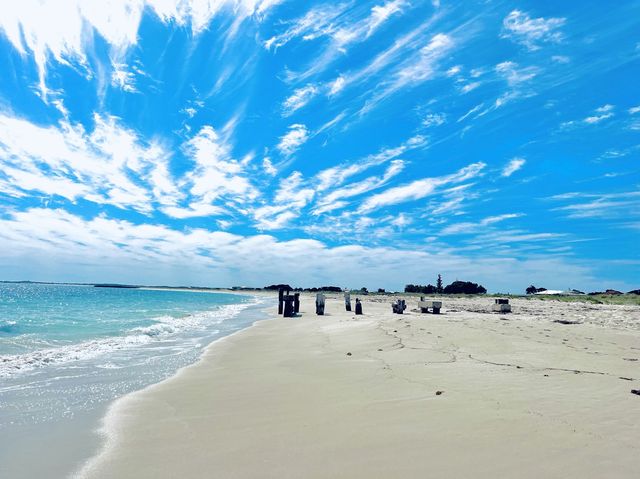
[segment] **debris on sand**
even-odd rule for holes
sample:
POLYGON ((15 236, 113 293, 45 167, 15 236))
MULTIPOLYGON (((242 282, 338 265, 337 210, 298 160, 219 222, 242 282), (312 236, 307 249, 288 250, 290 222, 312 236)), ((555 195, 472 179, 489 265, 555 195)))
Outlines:
POLYGON ((568 325, 581 324, 582 324, 582 321, 578 320, 571 320, 561 319, 557 319, 553 321, 556 323, 568 325))

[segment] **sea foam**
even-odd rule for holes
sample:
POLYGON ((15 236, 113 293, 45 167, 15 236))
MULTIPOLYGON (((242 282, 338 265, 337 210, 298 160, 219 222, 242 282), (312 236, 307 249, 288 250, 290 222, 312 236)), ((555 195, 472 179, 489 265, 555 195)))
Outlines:
MULTIPOLYGON (((53 365, 60 365, 95 359, 101 356, 106 356, 116 351, 138 347, 152 343, 170 339, 179 333, 190 332, 208 329, 234 316, 250 304, 234 304, 221 306, 217 310, 200 312, 178 318, 166 315, 153 318, 154 323, 147 326, 133 328, 125 331, 120 335, 96 339, 73 344, 64 344, 54 347, 48 347, 22 354, 0 355, 0 377, 10 377, 40 368, 53 365)), ((15 323, 10 326, 15 328, 15 323)))

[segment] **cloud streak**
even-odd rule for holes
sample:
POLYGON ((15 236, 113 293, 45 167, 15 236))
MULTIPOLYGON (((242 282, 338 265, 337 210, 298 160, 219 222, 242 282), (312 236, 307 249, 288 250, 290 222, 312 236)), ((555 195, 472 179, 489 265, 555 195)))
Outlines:
POLYGON ((566 18, 531 18, 528 13, 517 10, 512 10, 503 21, 503 31, 502 36, 523 45, 530 50, 537 50, 541 48, 543 43, 557 43, 561 42, 563 38, 563 34, 560 29, 566 24, 566 18))

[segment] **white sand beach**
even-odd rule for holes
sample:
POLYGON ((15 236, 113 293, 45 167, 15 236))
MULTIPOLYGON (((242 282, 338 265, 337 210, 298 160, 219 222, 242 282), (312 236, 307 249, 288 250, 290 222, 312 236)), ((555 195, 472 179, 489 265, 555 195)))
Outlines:
POLYGON ((532 300, 512 300, 512 315, 490 313, 492 298, 444 299, 442 315, 419 314, 415 297, 407 298, 408 310, 402 315, 391 314, 391 297, 363 296, 363 317, 345 312, 341 296, 328 295, 326 316, 315 316, 312 295, 302 295, 301 318, 267 320, 211 345, 201 360, 170 379, 117 401, 105 420, 106 446, 78 475, 86 478, 441 478, 636 478, 640 469, 640 397, 629 392, 640 387, 640 307, 599 305, 532 300), (559 324, 556 319, 571 320, 580 324, 559 324))

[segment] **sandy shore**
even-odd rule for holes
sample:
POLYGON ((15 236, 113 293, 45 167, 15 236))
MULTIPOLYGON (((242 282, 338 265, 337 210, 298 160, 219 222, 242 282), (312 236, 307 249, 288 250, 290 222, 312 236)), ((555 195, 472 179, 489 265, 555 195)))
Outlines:
POLYGON ((629 392, 640 387, 640 307, 514 300, 514 313, 505 317, 490 312, 491 299, 445 299, 442 316, 418 314, 414 297, 404 315, 391 315, 390 298, 370 296, 364 298, 364 317, 345 312, 339 296, 329 296, 326 317, 315 316, 312 295, 303 296, 301 318, 263 321, 210 347, 201 361, 168 380, 117 401, 104 421, 109 440, 104 449, 79 475, 88 478, 426 478, 636 478, 640 470, 640 397, 629 392), (557 319, 577 321, 581 324, 556 324, 557 319))

